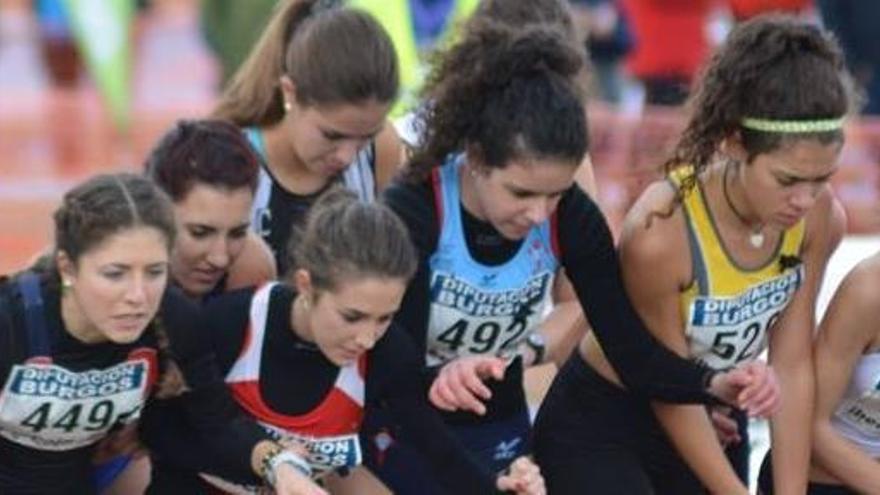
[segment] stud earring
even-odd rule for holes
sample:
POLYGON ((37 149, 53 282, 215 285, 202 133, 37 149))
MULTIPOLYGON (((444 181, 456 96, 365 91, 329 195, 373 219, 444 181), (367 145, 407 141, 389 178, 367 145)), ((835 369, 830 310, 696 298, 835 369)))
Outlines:
POLYGON ((301 306, 303 310, 308 311, 310 307, 310 303, 308 299, 308 296, 304 295, 302 295, 297 297, 295 304, 297 304, 301 306))
POLYGON ((288 101, 284 101, 283 106, 285 113, 289 113, 292 109, 292 104, 288 101))
POLYGON ((62 292, 67 292, 72 289, 73 285, 71 281, 67 279, 63 279, 61 284, 62 292))

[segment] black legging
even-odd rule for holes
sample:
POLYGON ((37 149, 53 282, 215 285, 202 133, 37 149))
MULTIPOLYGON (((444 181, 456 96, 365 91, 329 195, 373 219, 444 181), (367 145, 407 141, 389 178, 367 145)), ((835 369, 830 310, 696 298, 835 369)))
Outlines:
MULTIPOLYGON (((771 456, 771 451, 768 451, 762 462, 759 475, 758 482, 759 495, 771 495, 774 493, 773 484, 773 478, 771 456)), ((857 492, 851 490, 843 485, 828 484, 824 483, 810 482, 807 489, 807 495, 856 495, 857 492)))
POLYGON ((534 453, 546 481, 548 492, 555 495, 584 494, 608 495, 671 494, 679 495, 707 493, 665 437, 646 401, 640 400, 602 378, 575 352, 559 373, 543 403, 534 428, 534 453))

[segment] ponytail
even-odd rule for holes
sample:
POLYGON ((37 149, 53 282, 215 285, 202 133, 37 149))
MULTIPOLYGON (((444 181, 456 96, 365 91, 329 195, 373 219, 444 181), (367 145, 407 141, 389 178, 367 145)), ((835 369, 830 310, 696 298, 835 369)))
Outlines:
POLYGON ((371 99, 388 104, 396 97, 399 84, 398 66, 393 44, 384 29, 366 13, 341 7, 340 2, 331 0, 290 0, 279 4, 263 34, 222 95, 212 117, 229 120, 240 126, 270 126, 282 120, 285 112, 285 103, 280 84, 281 76, 288 76, 294 84, 297 103, 304 105, 360 104, 371 99))

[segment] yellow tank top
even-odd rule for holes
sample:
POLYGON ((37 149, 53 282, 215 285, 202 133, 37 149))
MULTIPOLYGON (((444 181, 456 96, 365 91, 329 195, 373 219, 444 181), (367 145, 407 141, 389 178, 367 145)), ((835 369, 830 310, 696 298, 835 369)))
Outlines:
MULTIPOLYGON (((804 276, 803 265, 798 258, 804 235, 804 219, 782 233, 773 255, 762 267, 747 269, 737 265, 728 253, 718 234, 713 217, 706 204, 702 189, 698 183, 683 199, 692 264, 693 282, 680 296, 680 307, 691 358, 704 363, 715 369, 727 369, 743 361, 754 359, 766 348, 769 332, 802 283, 804 276)), ((681 167, 670 174, 670 181, 677 186, 683 177, 691 173, 692 167, 681 167)))

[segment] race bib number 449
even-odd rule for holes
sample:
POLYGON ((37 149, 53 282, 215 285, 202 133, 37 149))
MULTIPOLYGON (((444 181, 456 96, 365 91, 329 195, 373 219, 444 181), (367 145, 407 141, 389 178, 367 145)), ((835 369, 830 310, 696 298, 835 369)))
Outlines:
POLYGON ((86 446, 100 440, 114 424, 134 421, 139 415, 148 383, 149 365, 146 358, 124 362, 107 369, 76 372, 51 364, 26 364, 13 366, 0 397, 0 435, 19 444, 43 450, 65 451, 86 446))
POLYGON ((734 297, 698 296, 691 303, 687 323, 687 333, 691 356, 715 369, 725 369, 733 367, 738 363, 756 358, 766 347, 768 331, 774 326, 779 316, 791 300, 803 280, 803 267, 798 267, 772 279, 751 287, 743 293, 734 297))

